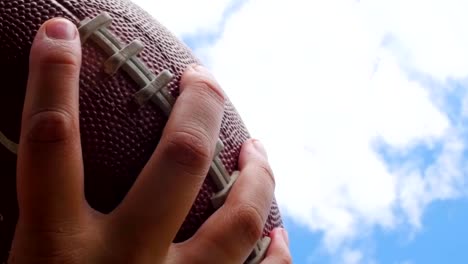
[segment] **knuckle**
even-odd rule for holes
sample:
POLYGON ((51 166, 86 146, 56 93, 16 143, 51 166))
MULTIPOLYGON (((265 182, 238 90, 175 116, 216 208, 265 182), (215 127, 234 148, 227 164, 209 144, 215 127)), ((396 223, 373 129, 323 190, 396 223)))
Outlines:
POLYGON ((217 83, 213 83, 215 82, 209 80, 199 79, 196 83, 195 81, 195 85, 201 92, 210 94, 212 96, 219 101, 224 101, 224 97, 217 83))
POLYGON ((50 143, 67 141, 73 134, 73 130, 76 129, 76 126, 72 116, 65 111, 56 109, 47 109, 32 114, 29 120, 29 126, 28 137, 29 141, 34 142, 48 142, 50 143))
POLYGON ((261 214, 257 208, 252 205, 244 205, 238 207, 235 211, 234 218, 235 228, 237 228, 244 237, 247 243, 252 245, 262 236, 263 232, 263 227, 264 223, 263 218, 261 214))
POLYGON ((73 66, 75 67, 80 65, 81 61, 81 48, 78 42, 73 42, 48 40, 44 40, 38 41, 36 40, 33 45, 31 49, 31 60, 38 60, 42 64, 63 64, 73 66))
POLYGON ((51 50, 42 54, 41 59, 41 64, 48 65, 56 65, 56 64, 60 65, 74 69, 78 68, 80 64, 80 60, 76 52, 68 47, 64 47, 63 45, 55 45, 55 47, 51 50))
POLYGON ((80 63, 78 58, 70 51, 65 51, 59 54, 55 51, 44 56, 44 57, 39 64, 43 75, 53 74, 55 77, 58 73, 62 80, 71 81, 77 81, 80 70, 80 63))
POLYGON ((166 154, 174 160, 178 165, 189 168, 199 167, 205 165, 209 164, 211 160, 211 153, 209 141, 207 137, 203 132, 199 131, 181 131, 172 133, 168 138, 167 143, 166 154))
POLYGON ((65 78, 69 76, 76 76, 80 69, 81 65, 81 51, 79 47, 74 47, 76 44, 48 41, 43 41, 34 44, 31 50, 30 64, 33 68, 38 68, 39 71, 44 72, 58 73, 65 78))
POLYGON ((53 228, 49 227, 41 227, 33 228, 20 224, 17 230, 21 235, 18 244, 13 244, 12 253, 18 255, 14 255, 11 257, 21 263, 80 263, 86 251, 83 245, 80 241, 84 235, 84 228, 79 228, 69 223, 63 223, 57 222, 57 226, 53 228), (27 236, 27 245, 23 242, 27 236), (44 241, 48 241, 48 243, 41 243, 44 241), (27 246, 28 244, 34 246, 27 246))

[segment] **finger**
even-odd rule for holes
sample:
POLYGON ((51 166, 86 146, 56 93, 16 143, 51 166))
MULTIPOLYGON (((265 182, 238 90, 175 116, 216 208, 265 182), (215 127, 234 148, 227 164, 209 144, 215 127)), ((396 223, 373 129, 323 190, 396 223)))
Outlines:
POLYGON ((225 263, 240 263, 246 260, 253 249, 256 243, 261 237, 265 223, 273 201, 274 185, 275 187, 273 176, 267 160, 265 151, 259 142, 255 140, 249 140, 242 147, 239 161, 240 171, 240 175, 224 205, 209 218, 198 231, 193 238, 181 246, 182 251, 192 252, 196 252, 197 256, 204 259, 200 262, 213 263, 229 261, 225 263))
POLYGON ((84 200, 83 189, 83 168, 80 143, 78 113, 79 72, 81 63, 81 49, 76 27, 70 22, 60 17, 47 22, 40 28, 32 45, 30 59, 29 76, 22 119, 22 127, 19 148, 17 168, 18 192, 21 221, 26 221, 29 226, 36 225, 45 228, 47 224, 56 221, 67 221, 76 219, 82 208, 84 200))
POLYGON ((152 249, 159 246, 168 248, 189 211, 208 172, 214 153, 215 145, 218 138, 223 114, 224 98, 220 88, 211 75, 204 68, 196 67, 196 69, 190 68, 184 74, 180 84, 182 92, 177 100, 157 148, 155 152, 120 207, 115 212, 115 219, 121 225, 125 226, 129 236, 132 236, 132 240, 144 243, 152 249))
POLYGON ((272 240, 268 250, 265 259, 260 263, 265 264, 288 264, 292 263, 291 255, 289 249, 289 245, 288 236, 286 230, 282 228, 276 228, 271 232, 270 236, 272 240))

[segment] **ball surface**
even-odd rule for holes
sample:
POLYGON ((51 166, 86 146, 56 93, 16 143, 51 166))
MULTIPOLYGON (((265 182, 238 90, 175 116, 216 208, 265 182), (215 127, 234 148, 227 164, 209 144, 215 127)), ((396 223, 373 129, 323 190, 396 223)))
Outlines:
MULTIPOLYGON (((187 47, 146 12, 128 0, 10 0, 0 2, 0 90, 0 162, 2 170, 0 177, 0 263, 6 262, 18 216, 15 180, 16 172, 16 156, 8 145, 19 141, 21 116, 28 74, 29 54, 32 42, 39 27, 47 20, 56 17, 65 17, 77 25, 87 17, 92 18, 104 12, 109 13, 114 22, 107 28, 125 45, 137 39, 146 46, 138 57, 152 73, 157 74, 167 69, 175 76, 167 87, 172 97, 177 97, 179 81, 188 64, 200 63, 187 47)), ((153 104, 139 105, 134 101, 134 94, 142 88, 127 74, 120 69, 113 76, 105 72, 104 65, 109 57, 100 47, 91 41, 83 43, 83 60, 80 81, 80 124, 85 173, 85 191, 87 200, 92 207, 104 213, 112 211, 121 201, 150 157, 157 145, 167 119, 163 111, 153 104)), ((226 100, 220 138, 225 147, 220 154, 220 159, 230 174, 237 169, 237 162, 242 143, 249 138, 249 134, 241 119, 230 101, 226 100)), ((193 235, 200 226, 215 210, 211 203, 211 198, 217 189, 208 176, 193 206, 178 234, 175 242, 182 241, 193 235)), ((276 201, 274 202, 263 235, 268 234, 273 228, 282 225, 276 201)))

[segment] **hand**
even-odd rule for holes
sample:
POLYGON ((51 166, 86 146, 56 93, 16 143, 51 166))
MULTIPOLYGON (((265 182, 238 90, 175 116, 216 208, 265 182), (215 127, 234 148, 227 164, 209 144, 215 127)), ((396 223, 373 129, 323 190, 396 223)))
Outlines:
MULTIPOLYGON (((273 198, 274 180, 263 149, 257 141, 250 140, 243 145, 239 162, 241 173, 226 202, 199 230, 194 237, 183 243, 173 244, 173 240, 191 206, 208 171, 220 128, 223 111, 223 93, 211 75, 200 67, 190 67, 184 75, 181 82, 182 93, 178 99, 157 148, 122 203, 110 214, 104 215, 90 208, 84 197, 84 173, 79 130, 79 73, 81 65, 81 48, 76 26, 63 19, 54 19, 42 25, 31 48, 30 71, 22 120, 22 126, 18 157, 17 180, 20 213, 9 261, 13 263, 210 263, 242 263, 248 256, 260 236, 273 198)), ((277 229, 272 235, 273 241, 264 263, 277 263, 290 259, 286 241, 277 229)))

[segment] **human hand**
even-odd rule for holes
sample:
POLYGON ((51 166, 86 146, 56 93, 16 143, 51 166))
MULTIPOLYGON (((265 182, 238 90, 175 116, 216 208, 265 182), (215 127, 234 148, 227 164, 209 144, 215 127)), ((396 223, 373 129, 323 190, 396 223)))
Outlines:
MULTIPOLYGON (((177 244, 171 243, 191 206, 209 169, 220 127, 223 111, 223 94, 219 86, 210 74, 200 67, 190 68, 184 75, 181 82, 182 93, 178 99, 157 148, 122 203, 110 214, 104 215, 91 208, 86 201, 84 194, 84 173, 79 130, 79 73, 81 65, 81 47, 76 27, 63 19, 53 19, 40 28, 31 50, 30 72, 23 113, 21 135, 18 154, 17 183, 20 213, 9 261, 11 263, 174 263, 242 263, 248 256, 262 232, 273 198, 274 180, 263 149, 256 141, 250 140, 243 145, 239 161, 240 175, 224 205, 216 211, 190 240, 177 244)), ((272 236, 272 244, 264 263, 277 263, 290 259, 287 245, 276 230, 272 236)))

